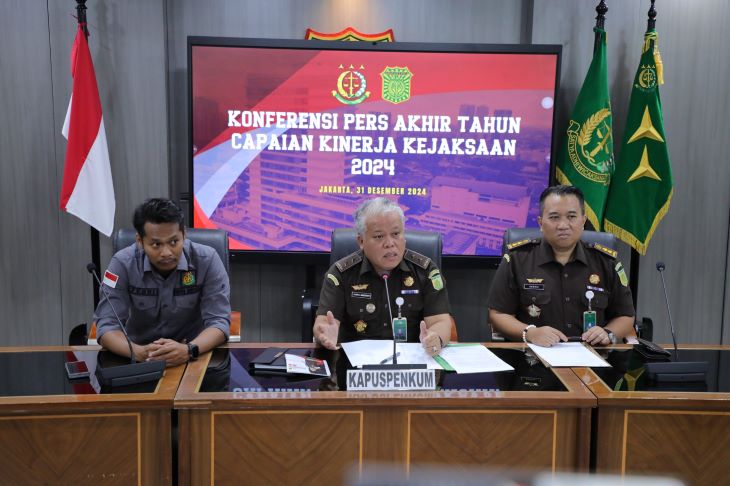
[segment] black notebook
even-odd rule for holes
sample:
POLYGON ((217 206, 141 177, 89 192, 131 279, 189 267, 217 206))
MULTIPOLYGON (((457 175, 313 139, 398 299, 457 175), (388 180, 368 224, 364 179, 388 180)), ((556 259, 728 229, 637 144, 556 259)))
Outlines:
POLYGON ((251 360, 249 364, 250 369, 254 371, 273 371, 286 372, 286 365, 285 354, 288 348, 267 348, 259 355, 251 360))

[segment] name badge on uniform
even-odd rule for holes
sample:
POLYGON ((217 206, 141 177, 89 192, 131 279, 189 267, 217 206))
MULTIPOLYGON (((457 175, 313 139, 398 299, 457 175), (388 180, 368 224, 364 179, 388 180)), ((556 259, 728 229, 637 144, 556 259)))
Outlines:
POLYGON ((395 340, 399 342, 407 342, 407 319, 402 317, 393 318, 393 328, 395 340))
POLYGON ((372 293, 368 292, 356 292, 355 291, 351 292, 351 298, 362 299, 366 299, 371 300, 372 298, 372 293))
POLYGON ((583 312, 583 332, 585 332, 596 325, 597 321, 596 312, 592 310, 591 302, 595 295, 592 290, 589 290, 584 294, 588 301, 588 310, 583 312))
POLYGON ((543 291, 544 289, 544 284, 540 284, 528 283, 523 285, 523 289, 526 290, 536 290, 543 291))
POLYGON ((414 295, 419 294, 419 290, 417 289, 402 289, 401 292, 401 294, 405 295, 412 294, 414 295))

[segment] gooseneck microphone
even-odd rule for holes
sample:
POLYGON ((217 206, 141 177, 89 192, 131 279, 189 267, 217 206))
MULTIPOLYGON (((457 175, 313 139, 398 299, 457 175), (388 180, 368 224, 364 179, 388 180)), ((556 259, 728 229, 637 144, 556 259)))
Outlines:
POLYGON ((428 365, 424 364, 398 364, 397 359, 398 355, 397 351, 395 326, 393 324, 393 318, 390 299, 388 281, 390 277, 389 273, 385 273, 381 275, 381 277, 384 283, 387 301, 388 312, 392 328, 393 346, 392 357, 385 360, 379 364, 366 364, 362 366, 362 369, 367 370, 379 370, 383 371, 394 370, 403 370, 426 369, 428 365), (392 361, 392 363, 385 363, 388 361, 392 361))
POLYGON ((661 277, 662 284, 668 316, 670 326, 670 330, 673 341, 674 351, 674 357, 675 361, 678 361, 678 349, 674 327, 671 312, 666 283, 664 278, 664 274, 665 266, 664 262, 658 261, 656 264, 656 268, 659 273, 661 277))
POLYGON ((110 307, 111 308, 116 320, 120 327, 124 335, 128 345, 130 354, 130 363, 132 364, 136 363, 131 340, 127 332, 126 327, 122 322, 111 301, 109 294, 97 275, 97 266, 93 262, 86 265, 86 270, 91 273, 97 283, 110 307))
POLYGON ((702 382, 706 381, 706 375, 708 367, 707 361, 693 362, 680 362, 678 356, 678 347, 670 307, 666 283, 664 277, 665 264, 660 261, 656 263, 656 269, 660 273, 665 299, 670 327, 674 348, 674 361, 668 362, 651 362, 644 365, 649 379, 658 382, 702 382))
POLYGON ((396 338, 395 327, 393 323, 393 318, 391 306, 391 300, 389 295, 389 291, 388 282, 390 276, 388 273, 384 273, 380 276, 383 279, 386 292, 387 302, 387 306, 391 325, 393 340, 393 352, 392 361, 395 366, 397 363, 396 338))
POLYGON ((132 342, 127 332, 126 327, 117 313, 113 305, 109 294, 96 273, 97 266, 93 263, 89 263, 86 268, 92 274, 99 285, 103 295, 109 304, 129 346, 130 354, 130 363, 125 365, 109 366, 104 365, 101 351, 97 356, 97 365, 95 373, 99 383, 103 386, 115 387, 160 380, 164 371, 165 365, 164 361, 156 361, 136 362, 133 351, 132 342))

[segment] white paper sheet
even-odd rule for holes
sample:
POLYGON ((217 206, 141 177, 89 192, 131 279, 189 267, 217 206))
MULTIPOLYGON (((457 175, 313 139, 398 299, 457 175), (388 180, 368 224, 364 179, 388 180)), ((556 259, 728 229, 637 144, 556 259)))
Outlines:
POLYGON ((450 344, 440 351, 440 355, 457 373, 461 374, 470 373, 490 372, 507 371, 515 369, 499 358, 491 351, 481 344, 450 344))
POLYGON ((544 347, 532 344, 527 344, 532 351, 551 367, 610 367, 612 366, 596 354, 583 343, 573 342, 559 343, 550 347, 544 347))
MULTIPOLYGON (((360 367, 366 364, 392 364, 393 340, 361 340, 342 344, 341 345, 351 363, 355 367, 360 367)), ((427 355, 420 343, 397 343, 396 348, 398 364, 426 364, 428 369, 443 369, 441 365, 432 358, 427 355)))

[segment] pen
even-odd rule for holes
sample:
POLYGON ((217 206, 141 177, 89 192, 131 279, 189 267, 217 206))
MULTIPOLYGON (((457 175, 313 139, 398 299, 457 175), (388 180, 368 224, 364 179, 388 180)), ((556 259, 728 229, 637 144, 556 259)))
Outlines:
MULTIPOLYGON (((382 360, 379 364, 384 364, 393 359, 393 356, 391 355, 382 360)), ((400 356, 400 352, 398 352, 394 355, 397 357, 400 356)))

